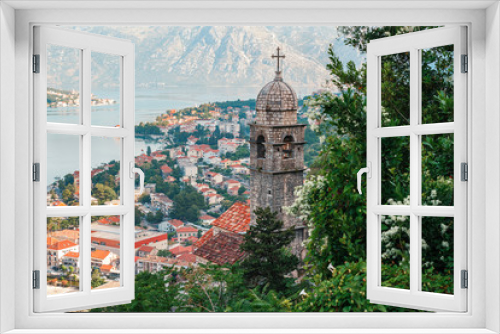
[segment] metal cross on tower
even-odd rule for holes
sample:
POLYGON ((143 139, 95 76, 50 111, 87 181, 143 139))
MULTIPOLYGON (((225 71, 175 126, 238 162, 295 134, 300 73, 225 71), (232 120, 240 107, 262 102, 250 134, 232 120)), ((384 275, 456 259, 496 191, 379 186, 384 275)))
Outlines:
POLYGON ((277 55, 272 54, 272 58, 277 58, 277 71, 279 74, 280 70, 280 58, 285 58, 285 55, 280 55, 280 49, 281 48, 277 47, 277 55))

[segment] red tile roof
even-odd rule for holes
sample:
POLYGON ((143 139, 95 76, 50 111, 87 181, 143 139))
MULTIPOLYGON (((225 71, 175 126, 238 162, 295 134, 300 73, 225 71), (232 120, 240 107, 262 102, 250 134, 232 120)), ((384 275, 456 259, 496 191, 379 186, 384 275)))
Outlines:
POLYGON ((187 253, 191 253, 193 250, 193 246, 189 246, 185 247, 181 245, 180 245, 173 248, 169 249, 169 251, 172 255, 176 256, 181 255, 187 253))
POLYGON ((172 173, 172 169, 167 165, 164 165, 160 167, 163 173, 167 174, 172 173))
POLYGON ((202 236, 194 245, 195 248, 197 248, 204 244, 205 242, 213 236, 214 229, 211 229, 202 235, 202 236))
POLYGON ((210 238, 192 253, 209 261, 220 265, 227 264, 233 264, 243 258, 245 254, 240 248, 240 246, 243 242, 243 236, 233 233, 220 231, 219 233, 210 238))
POLYGON ((79 252, 75 252, 71 251, 67 253, 63 256, 66 257, 78 258, 79 256, 79 252))
POLYGON ((77 246, 78 245, 68 240, 64 240, 59 242, 58 242, 47 247, 48 249, 55 250, 62 250, 73 247, 77 246))
POLYGON ((180 232, 195 232, 199 231, 195 228, 190 226, 184 226, 177 229, 178 234, 180 232))
POLYGON ((148 252, 152 252, 154 248, 155 247, 144 245, 142 245, 139 249, 139 251, 148 252))
POLYGON ((212 223, 213 226, 216 226, 227 231, 238 233, 248 231, 250 224, 250 206, 244 204, 240 202, 235 202, 231 207, 212 223))
POLYGON ((190 254, 186 253, 177 257, 176 259, 180 260, 178 261, 183 261, 191 263, 195 263, 196 261, 196 256, 194 254, 190 254))
POLYGON ((189 241, 193 243, 197 242, 198 240, 198 238, 193 236, 191 236, 185 239, 185 240, 189 241))
POLYGON ((181 226, 185 224, 181 221, 177 219, 173 219, 169 221, 169 224, 177 228, 181 226))
POLYGON ((104 259, 110 254, 110 251, 104 250, 96 250, 91 252, 91 258, 95 258, 103 260, 104 259))
POLYGON ((107 219, 110 221, 115 223, 119 223, 120 221, 120 216, 111 216, 107 219))
POLYGON ((209 215, 204 215, 200 217, 199 218, 199 219, 204 220, 210 220, 215 219, 215 218, 209 215))
POLYGON ((64 202, 56 200, 56 201, 51 202, 50 205, 51 206, 66 206, 68 205, 64 203, 64 202))
POLYGON ((110 271, 113 267, 112 265, 108 264, 105 264, 101 265, 100 269, 103 271, 110 271))
POLYGON ((47 237, 47 245, 49 245, 49 246, 57 243, 61 241, 60 240, 56 238, 52 237, 47 237))

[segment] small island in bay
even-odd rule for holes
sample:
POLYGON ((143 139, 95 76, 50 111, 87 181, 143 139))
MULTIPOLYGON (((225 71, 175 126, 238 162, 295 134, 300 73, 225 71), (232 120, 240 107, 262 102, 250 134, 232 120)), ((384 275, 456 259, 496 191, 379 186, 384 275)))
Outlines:
MULTIPOLYGON (((80 95, 78 91, 72 90, 71 91, 52 88, 47 88, 47 108, 73 107, 78 107, 80 104, 80 95)), ((91 106, 99 106, 112 105, 118 103, 112 99, 103 98, 99 98, 93 94, 91 94, 91 106)))

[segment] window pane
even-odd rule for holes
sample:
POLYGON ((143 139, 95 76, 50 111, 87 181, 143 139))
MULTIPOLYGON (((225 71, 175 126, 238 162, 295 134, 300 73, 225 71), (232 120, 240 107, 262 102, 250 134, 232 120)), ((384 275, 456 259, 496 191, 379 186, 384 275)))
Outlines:
POLYGON ((403 53, 381 56, 381 127, 410 125, 410 55, 408 51, 403 53))
POLYGON ((54 45, 47 45, 47 122, 63 123, 80 124, 80 119, 80 58, 81 50, 72 48, 54 45))
POLYGON ((92 271, 91 280, 91 285, 92 289, 103 289, 116 287, 120 287, 120 277, 121 233, 121 216, 93 216, 91 226, 91 267, 92 271))
POLYGON ((381 275, 381 286, 404 289, 409 289, 410 285, 410 216, 381 216, 381 275))
POLYGON ((91 94, 92 92, 91 103, 91 125, 121 127, 120 103, 121 83, 121 56, 92 52, 91 67, 92 77, 91 94))
POLYGON ((47 220, 47 295, 52 295, 75 292, 79 291, 80 260, 79 237, 80 217, 49 217, 47 220))
POLYGON ((422 66, 422 92, 421 96, 422 110, 422 124, 446 122, 453 122, 454 106, 454 54, 453 45, 443 46, 421 50, 422 66))
POLYGON ((453 218, 445 217, 422 217, 422 291, 449 294, 454 293, 454 222, 453 218))
POLYGON ((47 206, 68 206, 79 205, 80 149, 80 136, 75 135, 57 134, 48 133, 47 136, 47 206))
POLYGON ((121 169, 120 165, 121 157, 121 138, 105 137, 92 137, 91 165, 92 167, 91 177, 92 183, 92 196, 91 201, 92 205, 120 205, 120 187, 121 169))
POLYGON ((381 191, 382 205, 390 204, 391 205, 410 205, 410 199, 410 137, 391 137, 381 139, 382 152, 381 153, 381 191))
POLYGON ((454 206, 454 134, 440 134, 438 135, 426 135, 422 136, 422 205, 437 206, 454 206))

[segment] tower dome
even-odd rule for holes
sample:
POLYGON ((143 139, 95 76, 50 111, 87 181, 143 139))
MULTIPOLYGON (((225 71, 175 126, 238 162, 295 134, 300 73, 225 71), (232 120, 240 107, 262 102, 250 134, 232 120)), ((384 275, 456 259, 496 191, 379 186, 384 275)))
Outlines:
POLYGON ((261 90, 258 95, 256 103, 256 108, 257 112, 262 111, 266 112, 295 111, 297 110, 297 96, 293 88, 288 83, 284 82, 280 72, 276 72, 276 76, 274 80, 265 85, 261 90))
POLYGON ((285 58, 279 55, 279 47, 278 49, 278 56, 272 56, 278 58, 278 66, 274 80, 265 85, 260 91, 257 97, 256 104, 256 124, 265 125, 289 125, 296 124, 297 120, 297 111, 298 107, 297 96, 293 88, 283 80, 279 66, 279 58, 285 58))

